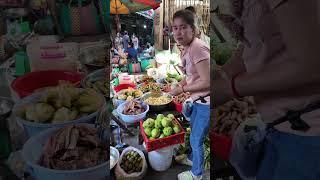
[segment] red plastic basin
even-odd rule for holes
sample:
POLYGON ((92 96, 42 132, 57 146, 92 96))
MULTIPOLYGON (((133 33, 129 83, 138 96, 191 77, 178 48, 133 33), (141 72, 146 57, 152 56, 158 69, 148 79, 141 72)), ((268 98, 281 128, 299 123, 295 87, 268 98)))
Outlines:
POLYGON ((23 76, 17 78, 12 82, 11 86, 13 89, 19 96, 21 98, 25 97, 31 94, 36 90, 41 88, 58 85, 60 80, 69 82, 78 87, 83 76, 83 75, 80 74, 75 72, 67 71, 53 70, 49 70, 51 71, 38 71, 29 73, 23 76))
POLYGON ((136 85, 134 84, 121 84, 115 87, 114 88, 115 91, 118 92, 124 89, 128 89, 129 87, 134 88, 136 88, 136 85))

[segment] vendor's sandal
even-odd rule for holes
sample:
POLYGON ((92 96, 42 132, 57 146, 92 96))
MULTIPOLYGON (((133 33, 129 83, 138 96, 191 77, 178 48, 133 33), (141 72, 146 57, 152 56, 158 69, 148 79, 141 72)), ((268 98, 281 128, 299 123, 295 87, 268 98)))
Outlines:
POLYGON ((197 176, 193 175, 191 171, 187 171, 183 172, 179 174, 178 175, 178 180, 202 180, 202 176, 197 176))
POLYGON ((186 154, 183 154, 175 157, 175 161, 180 164, 191 166, 193 165, 193 162, 190 160, 188 158, 186 154))

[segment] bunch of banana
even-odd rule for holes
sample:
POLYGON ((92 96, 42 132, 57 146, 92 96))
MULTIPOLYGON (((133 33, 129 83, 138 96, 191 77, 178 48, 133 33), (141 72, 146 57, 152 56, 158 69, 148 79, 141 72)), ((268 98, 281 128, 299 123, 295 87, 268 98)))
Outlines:
POLYGON ((83 92, 81 93, 77 101, 75 101, 75 104, 78 108, 80 112, 87 113, 91 113, 96 111, 102 106, 103 102, 103 100, 99 94, 92 89, 87 89, 83 92))

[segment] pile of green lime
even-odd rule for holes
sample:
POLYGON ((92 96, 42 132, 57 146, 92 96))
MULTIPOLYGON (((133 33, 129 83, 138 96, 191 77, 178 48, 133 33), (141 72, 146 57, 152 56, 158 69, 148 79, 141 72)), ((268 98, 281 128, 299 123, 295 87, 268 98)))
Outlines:
POLYGON ((153 140, 155 139, 167 137, 181 132, 180 126, 174 121, 175 118, 173 114, 169 114, 166 116, 165 116, 162 114, 158 114, 156 118, 157 119, 148 118, 145 122, 144 120, 143 127, 144 131, 148 137, 148 139, 153 140))

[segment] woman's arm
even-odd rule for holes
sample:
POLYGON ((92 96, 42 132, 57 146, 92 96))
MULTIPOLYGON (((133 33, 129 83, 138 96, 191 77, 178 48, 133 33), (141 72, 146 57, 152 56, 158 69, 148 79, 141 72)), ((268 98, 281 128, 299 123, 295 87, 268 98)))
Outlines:
POLYGON ((196 69, 200 77, 200 81, 197 82, 192 84, 187 84, 184 86, 184 90, 187 92, 196 92, 210 90, 210 68, 208 68, 210 65, 210 60, 208 59, 204 60, 203 60, 198 63, 195 64, 196 69))
POLYGON ((246 71, 246 69, 243 58, 242 59, 243 49, 244 49, 242 45, 241 47, 234 51, 234 52, 229 60, 222 66, 222 70, 226 73, 229 78, 230 76, 230 78, 239 73, 247 72, 246 71))
POLYGON ((180 86, 172 90, 171 92, 173 95, 177 95, 183 93, 183 91, 193 93, 191 92, 208 91, 210 90, 210 68, 207 68, 211 65, 208 63, 210 63, 209 59, 205 59, 207 60, 203 60, 195 64, 195 66, 200 77, 200 81, 197 82, 192 84, 184 84, 183 88, 182 90, 182 86, 180 86))
MULTIPOLYGON (((281 63, 266 67, 259 72, 249 74, 245 73, 235 79, 235 87, 241 96, 269 95, 274 93, 290 91, 290 89, 295 89, 299 87, 308 86, 320 83, 320 75, 318 68, 320 65, 320 61, 318 60, 317 45, 319 41, 319 26, 317 20, 317 12, 316 8, 317 4, 317 0, 311 0, 307 3, 299 0, 289 0, 288 2, 274 9, 284 39, 290 56, 291 58, 281 63)), ((231 82, 221 79, 219 79, 212 81, 214 88, 212 93, 217 94, 214 98, 214 105, 220 105, 232 98, 231 82)))

